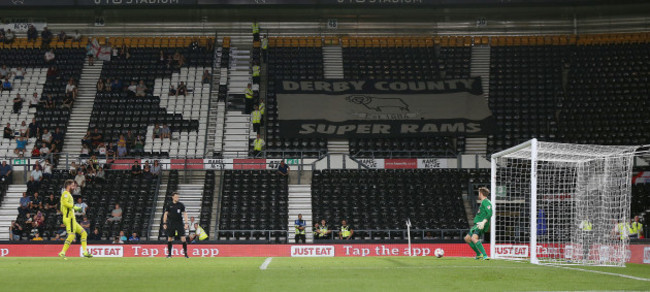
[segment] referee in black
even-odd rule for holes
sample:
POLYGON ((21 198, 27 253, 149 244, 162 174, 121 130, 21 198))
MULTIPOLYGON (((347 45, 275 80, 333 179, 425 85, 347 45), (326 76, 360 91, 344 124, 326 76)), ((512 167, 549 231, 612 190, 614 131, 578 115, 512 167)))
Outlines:
POLYGON ((172 195, 172 203, 167 206, 163 218, 163 227, 166 231, 168 239, 168 253, 167 258, 172 258, 172 244, 174 237, 179 236, 182 242, 185 255, 186 258, 189 258, 187 251, 187 244, 185 234, 185 229, 189 227, 187 222, 189 222, 185 207, 183 203, 179 202, 179 194, 175 191, 172 195))

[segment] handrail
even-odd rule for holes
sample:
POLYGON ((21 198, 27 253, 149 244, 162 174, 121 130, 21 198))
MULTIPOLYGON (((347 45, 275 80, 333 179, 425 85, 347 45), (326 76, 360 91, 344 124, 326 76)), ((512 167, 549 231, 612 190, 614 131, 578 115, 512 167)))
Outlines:
MULTIPOLYGON (((468 229, 410 229, 411 236, 419 233, 421 239, 426 239, 427 233, 431 235, 432 239, 436 234, 442 238, 446 236, 458 235, 461 239, 468 229)), ((354 230, 354 234, 366 233, 371 240, 373 239, 373 233, 379 237, 382 235, 387 235, 388 238, 391 238, 392 234, 395 233, 406 239, 407 229, 362 229, 360 230, 354 230)), ((341 232, 338 230, 332 228, 329 238, 319 238, 321 239, 338 240, 337 235, 341 232)))
POLYGON ((250 238, 251 237, 257 237, 254 235, 259 234, 263 234, 268 237, 267 242, 271 242, 271 238, 273 233, 277 233, 284 234, 285 239, 283 243, 288 243, 288 237, 289 233, 288 230, 220 230, 215 234, 217 241, 220 236, 220 234, 222 234, 229 233, 232 237, 236 237, 236 234, 243 234, 241 233, 248 234, 250 238))
MULTIPOLYGON (((213 53, 212 57, 213 59, 212 65, 210 69, 209 92, 208 105, 208 109, 210 109, 212 105, 214 77, 215 75, 214 69, 216 60, 217 46, 217 42, 218 32, 216 31, 214 32, 215 40, 213 46, 213 53)), ((208 145, 208 132, 206 126, 205 139, 206 143, 204 145, 204 155, 206 156, 214 149, 207 149, 208 145)), ((210 119, 211 111, 209 110, 207 112, 207 120, 209 124, 210 119)), ((215 126, 215 136, 216 134, 216 124, 215 126)), ((218 92, 217 95, 218 97, 218 92)))
POLYGON ((220 178, 219 189, 217 195, 217 202, 216 219, 216 223, 214 227, 214 235, 218 234, 219 229, 219 225, 221 209, 221 205, 223 194, 224 173, 224 169, 220 169, 220 178))
POLYGON ((157 179, 155 193, 154 198, 152 203, 153 205, 150 214, 149 219, 149 223, 146 237, 147 236, 148 240, 151 240, 150 236, 151 234, 152 227, 154 220, 155 213, 160 190, 161 182, 163 174, 162 173, 157 176, 157 179))

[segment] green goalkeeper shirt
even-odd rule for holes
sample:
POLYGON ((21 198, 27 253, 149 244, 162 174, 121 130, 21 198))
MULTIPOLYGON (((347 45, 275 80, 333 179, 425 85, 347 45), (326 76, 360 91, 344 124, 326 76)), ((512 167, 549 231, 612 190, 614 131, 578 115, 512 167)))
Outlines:
POLYGON ((483 230, 487 231, 490 230, 490 221, 492 214, 492 206, 490 201, 487 198, 482 201, 477 214, 474 219, 474 224, 478 223, 484 220, 484 219, 488 219, 483 230))

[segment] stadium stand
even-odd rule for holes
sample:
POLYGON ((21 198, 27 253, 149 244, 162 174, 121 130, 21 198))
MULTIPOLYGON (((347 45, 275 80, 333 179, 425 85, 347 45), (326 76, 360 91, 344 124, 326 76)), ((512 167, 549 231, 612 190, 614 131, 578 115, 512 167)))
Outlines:
POLYGON ((274 170, 264 171, 254 170, 252 171, 224 171, 224 175, 219 216, 219 239, 232 240, 230 239, 262 240, 279 242, 287 240, 286 226, 288 218, 288 187, 287 178, 279 175, 274 170), (273 230, 269 233, 261 232, 263 230, 273 230), (252 232, 246 231, 257 230, 252 232))
POLYGON ((636 184, 632 186, 632 202, 631 204, 632 208, 631 212, 632 216, 641 214, 645 212, 647 213, 650 208, 650 184, 646 183, 644 184, 636 184))
MULTIPOLYGON (((75 83, 79 80, 84 60, 84 50, 80 48, 78 43, 54 41, 50 46, 55 56, 54 60, 47 62, 44 58, 46 50, 39 47, 40 42, 34 43, 28 43, 26 39, 18 38, 13 44, 5 44, 0 47, 0 66, 4 66, 15 75, 10 78, 13 86, 12 90, 3 90, 0 96, 0 104, 2 108, 0 114, 0 121, 4 127, 7 123, 11 124, 12 129, 17 132, 24 120, 28 125, 35 118, 41 129, 47 129, 53 134, 56 128, 60 129, 60 135, 57 140, 56 148, 50 148, 55 153, 61 151, 72 104, 68 106, 64 105, 66 93, 66 85, 71 78, 75 83), (31 99, 35 93, 42 103, 38 106, 30 108, 31 99), (18 93, 23 100, 14 113, 14 101, 18 93), (24 69, 23 79, 15 78, 16 70, 24 69)), ((0 143, 0 156, 14 156, 15 141, 3 137, 0 143)), ((31 157, 32 149, 41 143, 39 134, 29 139, 24 156, 31 157)))
POLYGON ((215 171, 206 171, 203 192, 199 222, 201 227, 206 230, 210 230, 211 224, 210 224, 212 212, 212 207, 214 199, 214 192, 216 183, 215 180, 215 171))
POLYGON ((322 41, 320 37, 281 37, 277 38, 271 37, 269 41, 268 56, 268 75, 266 115, 266 148, 274 152, 267 153, 267 157, 279 157, 284 155, 280 152, 298 152, 302 151, 305 156, 314 156, 327 151, 327 139, 310 139, 288 138, 283 137, 279 127, 277 103, 275 93, 276 81, 287 80, 322 80, 324 76, 323 65, 322 41))
POLYGON ((145 155, 157 157, 202 157, 205 152, 205 146, 210 84, 202 84, 201 77, 204 70, 211 70, 213 50, 207 47, 214 40, 207 38, 194 39, 189 37, 173 38, 118 38, 111 40, 114 46, 127 48, 129 57, 120 57, 104 63, 101 78, 106 81, 111 80, 118 81, 117 90, 97 92, 89 130, 99 129, 105 144, 116 142, 121 134, 126 135, 129 131, 143 139, 145 155), (127 90, 128 84, 133 81, 137 83, 143 81, 147 89, 144 96, 135 96, 127 90), (162 129, 154 129, 155 125, 162 127, 167 124, 171 131, 171 139, 152 139, 154 132, 162 129), (181 82, 185 85, 185 89, 180 88, 181 82))
POLYGON ((374 239, 388 237, 387 230, 403 230, 405 219, 410 218, 414 229, 465 229, 468 225, 466 213, 463 203, 462 194, 468 187, 470 173, 464 170, 446 169, 442 170, 326 170, 314 172, 312 182, 312 207, 315 220, 324 219, 337 227, 344 218, 356 230, 377 230, 371 233, 357 232, 357 239, 367 238, 374 239))
MULTIPOLYGON (((90 223, 90 231, 98 227, 103 240, 109 240, 123 231, 127 234, 134 232, 145 235, 149 227, 149 221, 158 180, 147 180, 141 176, 135 177, 128 171, 108 170, 106 174, 105 180, 93 179, 89 177, 81 192, 81 196, 73 194, 76 203, 78 198, 82 197, 88 208, 86 215, 90 223), (111 212, 115 204, 119 204, 123 211, 121 220, 115 221, 107 221, 111 216, 111 212)), ((39 230, 44 238, 52 240, 65 229, 61 225, 61 215, 57 208, 48 211, 41 210, 45 217, 44 223, 36 229, 30 224, 33 220, 19 214, 15 221, 23 225, 22 239, 29 239, 35 229, 39 230)), ((59 205, 61 187, 66 179, 73 179, 74 175, 64 170, 54 170, 52 176, 45 178, 35 192, 39 193, 41 200, 45 200, 52 194, 59 205)), ((78 213, 77 221, 81 223, 83 215, 78 213)), ((27 194, 33 199, 34 191, 27 194)), ((32 219, 38 210, 34 210, 31 217, 32 219)))

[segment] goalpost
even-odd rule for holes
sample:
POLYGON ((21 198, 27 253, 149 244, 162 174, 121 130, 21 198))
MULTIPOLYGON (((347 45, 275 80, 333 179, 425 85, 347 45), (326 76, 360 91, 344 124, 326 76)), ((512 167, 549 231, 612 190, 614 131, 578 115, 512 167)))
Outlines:
POLYGON ((491 156, 491 200, 494 207, 490 237, 490 255, 496 259, 528 260, 536 264, 624 266, 629 242, 626 231, 619 232, 619 224, 629 221, 631 198, 631 179, 634 153, 639 146, 610 146, 541 142, 533 139, 491 156))

